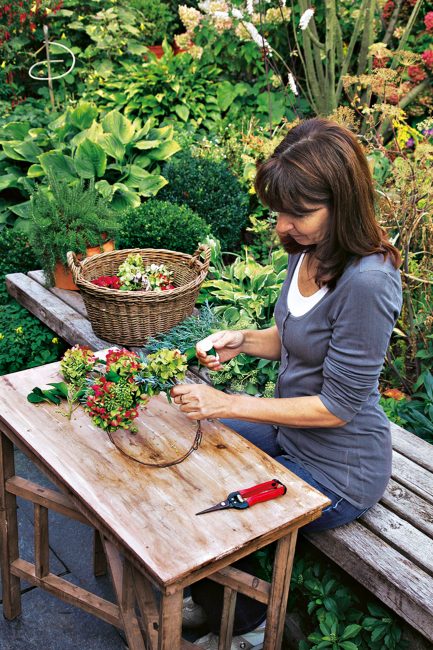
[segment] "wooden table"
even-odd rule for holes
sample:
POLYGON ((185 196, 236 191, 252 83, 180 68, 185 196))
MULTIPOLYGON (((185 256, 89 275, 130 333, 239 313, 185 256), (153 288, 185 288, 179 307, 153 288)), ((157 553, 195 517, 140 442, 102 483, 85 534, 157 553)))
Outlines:
MULTIPOLYGON (((286 605, 298 528, 318 517, 329 500, 228 428, 216 421, 204 421, 201 447, 179 465, 164 469, 145 467, 122 455, 112 444, 104 432, 94 426, 80 407, 69 422, 52 404, 32 405, 25 400, 31 388, 59 380, 57 363, 0 377, 0 521, 4 616, 10 620, 20 614, 20 579, 24 579, 124 630, 130 650, 175 650, 194 646, 181 639, 181 616, 183 588, 207 576, 224 585, 224 605, 220 636, 220 650, 230 649, 236 594, 240 592, 268 604, 264 650, 278 650, 281 646, 286 605), (48 508, 90 524, 95 528, 95 574, 102 574, 106 562, 111 572, 117 603, 111 603, 50 573, 48 557, 48 508), (223 499, 231 491, 276 477, 287 486, 287 494, 277 499, 243 510, 222 511, 196 517, 196 512, 223 499), (272 583, 267 583, 231 567, 232 562, 274 541, 278 541, 272 583), (35 518, 35 563, 31 564, 19 557, 16 506, 17 495, 33 502, 35 518), (49 490, 15 475, 13 445, 21 449, 61 491, 49 490)), ((175 458, 191 446, 196 426, 162 396, 152 399, 139 419, 137 435, 118 434, 118 441, 139 458, 153 462, 175 458)))

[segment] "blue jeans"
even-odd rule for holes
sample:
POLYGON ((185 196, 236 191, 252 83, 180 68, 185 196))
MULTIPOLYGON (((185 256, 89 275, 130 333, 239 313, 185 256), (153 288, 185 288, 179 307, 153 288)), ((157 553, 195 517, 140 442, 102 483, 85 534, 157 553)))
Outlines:
MULTIPOLYGON (((221 419, 223 423, 230 427, 309 484, 327 496, 331 501, 331 505, 324 509, 321 516, 301 529, 306 532, 317 532, 337 527, 350 522, 362 516, 367 509, 359 510, 342 497, 316 481, 307 470, 284 456, 284 452, 276 441, 277 430, 271 425, 237 420, 221 419)), ((205 609, 211 631, 218 634, 222 610, 223 586, 205 578, 191 586, 191 593, 194 601, 199 604, 205 609)), ((266 605, 238 593, 235 614, 234 635, 244 634, 258 626, 264 619, 266 615, 266 605)), ((235 567, 252 574, 254 562, 247 556, 234 564, 235 567)))

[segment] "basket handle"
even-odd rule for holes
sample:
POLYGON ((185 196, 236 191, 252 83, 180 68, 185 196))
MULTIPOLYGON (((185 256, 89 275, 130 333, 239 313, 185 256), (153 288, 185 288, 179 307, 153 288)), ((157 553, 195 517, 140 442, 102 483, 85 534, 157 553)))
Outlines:
POLYGON ((203 270, 207 273, 210 261, 211 254, 211 250, 209 246, 205 244, 201 244, 194 253, 191 258, 189 265, 191 267, 198 264, 201 253, 204 253, 204 261, 202 262, 203 270))
POLYGON ((67 254, 67 262, 73 276, 74 282, 77 283, 78 278, 82 268, 82 263, 78 259, 75 252, 69 251, 67 254))

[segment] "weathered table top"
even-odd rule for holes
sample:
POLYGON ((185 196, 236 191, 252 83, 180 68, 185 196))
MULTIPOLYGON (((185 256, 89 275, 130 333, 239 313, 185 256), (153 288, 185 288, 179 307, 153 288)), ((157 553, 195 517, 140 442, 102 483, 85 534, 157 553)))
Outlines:
MULTIPOLYGON (((69 422, 53 404, 32 405, 25 397, 36 386, 43 387, 50 382, 61 380, 57 363, 0 377, 0 420, 10 428, 25 449, 29 450, 79 501, 132 555, 150 578, 160 585, 195 581, 201 569, 205 572, 219 560, 228 565, 227 558, 237 552, 244 554, 286 534, 289 530, 319 516, 321 509, 329 503, 327 499, 272 459, 219 422, 204 422, 202 445, 181 464, 165 469, 145 467, 123 456, 113 445, 105 432, 92 424, 88 415, 79 407, 69 422), (229 492, 254 485, 278 477, 287 487, 286 495, 242 511, 230 510, 195 516, 196 512, 224 499, 229 492)), ((194 438, 195 425, 162 395, 152 399, 138 420, 137 435, 118 433, 118 440, 138 457, 149 462, 174 459, 189 448, 194 438)))

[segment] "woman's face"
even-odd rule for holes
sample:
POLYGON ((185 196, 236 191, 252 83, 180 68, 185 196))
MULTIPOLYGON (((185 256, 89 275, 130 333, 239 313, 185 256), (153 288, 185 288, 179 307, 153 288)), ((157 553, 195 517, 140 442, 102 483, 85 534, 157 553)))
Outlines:
POLYGON ((281 212, 277 213, 277 221, 275 229, 278 236, 283 240, 288 236, 292 238, 301 245, 309 246, 314 245, 322 241, 328 234, 330 217, 329 208, 325 206, 319 206, 310 213, 304 216, 300 217, 281 212))

